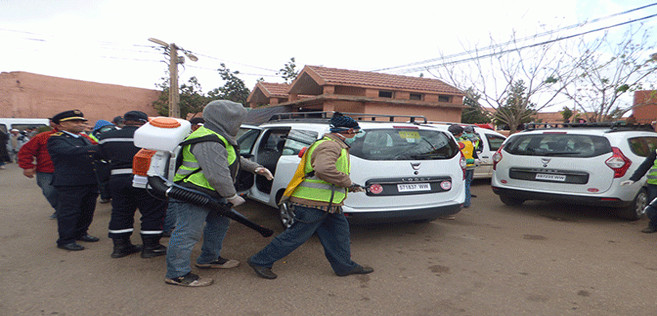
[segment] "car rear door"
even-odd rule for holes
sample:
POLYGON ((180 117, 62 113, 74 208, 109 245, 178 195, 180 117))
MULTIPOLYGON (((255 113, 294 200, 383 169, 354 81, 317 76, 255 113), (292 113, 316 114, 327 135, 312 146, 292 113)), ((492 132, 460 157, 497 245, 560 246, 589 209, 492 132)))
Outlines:
POLYGON ((609 141, 603 136, 557 132, 545 132, 533 134, 518 135, 504 147, 503 157, 498 166, 498 170, 505 172, 497 175, 498 179, 507 180, 507 186, 544 192, 571 194, 582 193, 586 194, 606 192, 611 186, 614 176, 614 171, 604 163, 613 155, 609 141))

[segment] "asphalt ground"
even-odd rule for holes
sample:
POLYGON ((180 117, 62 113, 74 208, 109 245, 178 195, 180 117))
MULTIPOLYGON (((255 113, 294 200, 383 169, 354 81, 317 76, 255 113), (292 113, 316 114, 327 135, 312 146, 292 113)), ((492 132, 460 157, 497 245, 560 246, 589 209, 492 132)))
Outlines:
MULTIPOLYGON (((477 181, 473 187, 473 206, 460 212, 454 220, 352 227, 352 256, 355 261, 373 266, 373 274, 343 277, 333 275, 317 238, 313 238, 274 266, 278 280, 259 279, 243 261, 270 241, 234 221, 226 238, 222 255, 243 262, 238 268, 223 270, 193 270, 199 275, 216 279, 214 285, 202 288, 186 288, 164 284, 165 257, 143 259, 137 254, 117 259, 110 258, 113 243, 106 237, 111 206, 99 203, 89 234, 102 238, 98 243, 85 243, 86 251, 70 252, 56 248, 56 222, 47 218, 52 212, 33 179, 26 178, 14 163, 0 174, 0 315, 387 315, 656 315, 657 311, 653 290, 657 290, 657 234, 639 233, 648 220, 630 222, 617 218, 607 210, 547 202, 527 202, 520 207, 508 207, 501 203, 486 181, 477 181)), ((257 223, 281 231, 275 210, 253 201, 238 209, 257 223)), ((193 253, 194 260, 201 248, 198 244, 193 253)), ((139 242, 136 231, 132 242, 139 242)))

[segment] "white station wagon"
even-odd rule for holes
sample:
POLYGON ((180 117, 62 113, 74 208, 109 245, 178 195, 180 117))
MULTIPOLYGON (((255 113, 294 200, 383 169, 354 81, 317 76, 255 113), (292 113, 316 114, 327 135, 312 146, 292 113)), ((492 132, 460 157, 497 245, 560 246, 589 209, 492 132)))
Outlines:
MULTIPOLYGON (((355 138, 347 140, 350 145, 351 178, 353 182, 368 187, 367 193, 349 193, 343 208, 345 214, 351 223, 374 223, 408 221, 430 221, 442 216, 458 213, 464 200, 464 170, 465 162, 454 139, 449 133, 415 123, 394 122, 395 119, 410 120, 420 119, 426 121, 423 117, 395 116, 343 113, 359 120, 361 131, 355 138)), ((237 186, 249 198, 278 209, 283 226, 290 226, 294 220, 294 215, 285 204, 278 206, 281 196, 292 177, 300 161, 299 153, 329 131, 330 112, 301 112, 275 115, 270 121, 259 126, 243 126, 239 136, 240 154, 268 168, 275 175, 272 182, 261 176, 244 173, 239 174, 237 186)))
POLYGON ((621 186, 620 182, 629 178, 649 153, 657 148, 657 134, 647 125, 596 124, 565 124, 552 128, 529 129, 519 133, 511 135, 493 157, 495 165, 492 180, 492 190, 498 195, 502 202, 508 205, 519 205, 528 200, 549 200, 616 208, 619 216, 633 220, 638 219, 644 215, 644 209, 647 203, 646 178, 631 185, 621 186))

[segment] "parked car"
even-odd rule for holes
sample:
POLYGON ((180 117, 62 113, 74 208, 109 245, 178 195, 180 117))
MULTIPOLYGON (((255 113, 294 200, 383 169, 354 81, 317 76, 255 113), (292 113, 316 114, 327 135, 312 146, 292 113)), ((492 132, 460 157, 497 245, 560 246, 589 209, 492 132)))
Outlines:
POLYGON ((0 130, 6 133, 14 128, 20 130, 24 130, 28 128, 35 128, 46 127, 50 126, 48 119, 28 118, 0 118, 0 130))
POLYGON ((528 200, 549 200, 616 208, 619 216, 633 220, 638 219, 644 215, 644 209, 648 201, 645 187, 646 177, 632 185, 621 186, 620 182, 628 179, 649 153, 657 148, 657 134, 647 125, 623 125, 612 123, 611 124, 562 124, 553 128, 531 128, 516 134, 511 135, 493 157, 494 164, 492 182, 492 189, 506 205, 519 205, 528 200))
MULTIPOLYGON (((358 119, 362 131, 354 138, 347 141, 350 145, 351 180, 369 188, 367 193, 350 193, 345 201, 344 212, 351 223, 373 223, 407 221, 431 221, 438 217, 458 213, 464 200, 464 172, 465 162, 454 139, 446 132, 414 123, 395 122, 389 121, 399 117, 344 113, 358 119), (372 120, 385 118, 386 122, 372 120)), ((270 121, 259 126, 243 125, 239 138, 240 154, 270 169, 274 175, 274 181, 269 181, 259 175, 240 173, 237 186, 249 198, 279 209, 282 224, 289 227, 294 219, 293 214, 286 204, 279 206, 279 202, 300 161, 299 153, 329 131, 328 121, 330 113, 324 112, 277 114, 270 121)))
POLYGON ((480 141, 476 150, 479 158, 479 162, 474 171, 474 179, 488 179, 492 177, 493 168, 493 163, 492 158, 495 153, 500 147, 507 137, 493 130, 477 126, 473 124, 469 124, 448 122, 428 122, 427 125, 438 128, 447 132, 447 127, 452 124, 458 124, 462 126, 472 126, 475 132, 479 137, 481 141, 480 141))

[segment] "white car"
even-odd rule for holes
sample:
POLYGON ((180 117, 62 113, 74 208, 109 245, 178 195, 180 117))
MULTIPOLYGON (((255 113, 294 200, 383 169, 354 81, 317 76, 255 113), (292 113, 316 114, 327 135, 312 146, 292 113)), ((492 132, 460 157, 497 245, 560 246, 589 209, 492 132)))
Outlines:
POLYGON ((493 130, 481 127, 471 124, 447 122, 429 122, 427 125, 446 131, 448 126, 452 124, 458 124, 463 127, 468 126, 472 126, 475 132, 479 137, 481 141, 476 149, 479 158, 479 162, 475 169, 473 177, 475 179, 489 179, 492 177, 493 167, 493 162, 492 157, 506 139, 507 137, 493 130))
MULTIPOLYGON (((353 182, 368 187, 368 193, 349 193, 343 208, 345 214, 351 223, 373 223, 407 221, 430 221, 442 216, 458 213, 465 198, 463 178, 465 163, 456 143, 449 133, 412 123, 378 122, 364 119, 383 117, 360 114, 361 133, 347 141, 350 145, 351 178, 353 182)), ((274 175, 274 181, 268 181, 263 176, 246 173, 239 174, 237 187, 249 198, 278 209, 284 226, 290 226, 295 217, 285 204, 278 205, 283 192, 291 179, 300 161, 299 152, 330 131, 327 112, 312 112, 275 116, 270 121, 259 126, 243 126, 239 136, 240 154, 268 168, 274 175)), ((382 116, 387 119, 392 116, 382 116)))
POLYGON ((631 185, 621 186, 621 182, 628 179, 649 153, 657 148, 657 134, 647 126, 630 126, 598 123, 600 124, 566 124, 553 128, 529 129, 510 136, 494 156, 494 170, 492 180, 492 189, 500 198, 502 202, 508 205, 520 205, 526 200, 550 200, 617 208, 618 215, 624 218, 635 220, 643 216, 645 207, 648 201, 645 186, 646 178, 631 185))

